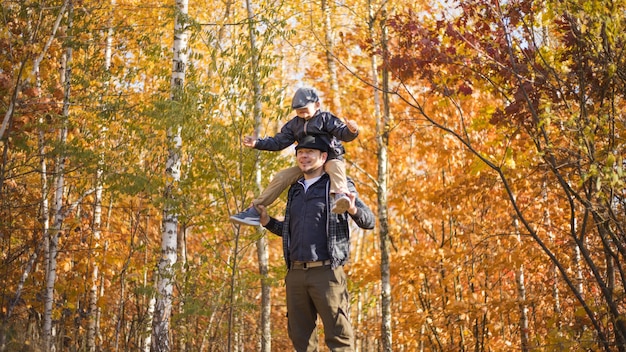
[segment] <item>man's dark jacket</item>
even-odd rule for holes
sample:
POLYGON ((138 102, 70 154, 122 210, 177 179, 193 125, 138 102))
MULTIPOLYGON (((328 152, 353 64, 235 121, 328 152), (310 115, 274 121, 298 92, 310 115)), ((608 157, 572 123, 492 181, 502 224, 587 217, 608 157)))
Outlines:
MULTIPOLYGON (((355 203, 357 210, 356 214, 351 215, 347 212, 340 214, 336 214, 331 211, 330 186, 330 180, 327 174, 323 174, 321 178, 315 183, 324 182, 326 190, 326 207, 328 251, 331 257, 331 266, 334 268, 346 264, 349 258, 350 248, 350 238, 348 220, 349 215, 359 227, 365 229, 373 229, 375 225, 375 218, 373 213, 368 206, 363 203, 357 196, 355 203)), ((289 188, 284 221, 280 221, 272 217, 265 227, 271 232, 282 237, 284 257, 289 269, 291 260, 288 252, 290 235, 289 237, 290 206, 294 191, 298 187, 303 187, 298 181, 289 188)), ((348 187, 351 193, 356 194, 356 189, 353 181, 348 177, 348 187)), ((307 216, 315 216, 313 213, 307 216)))

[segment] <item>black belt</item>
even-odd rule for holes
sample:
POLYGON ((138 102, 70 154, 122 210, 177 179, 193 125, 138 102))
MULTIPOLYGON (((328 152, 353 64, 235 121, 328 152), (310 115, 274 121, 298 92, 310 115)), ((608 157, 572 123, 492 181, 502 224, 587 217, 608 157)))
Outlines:
POLYGON ((305 270, 312 268, 319 267, 331 264, 331 260, 326 260, 322 261, 307 262, 299 261, 291 261, 291 265, 290 269, 294 269, 305 270))

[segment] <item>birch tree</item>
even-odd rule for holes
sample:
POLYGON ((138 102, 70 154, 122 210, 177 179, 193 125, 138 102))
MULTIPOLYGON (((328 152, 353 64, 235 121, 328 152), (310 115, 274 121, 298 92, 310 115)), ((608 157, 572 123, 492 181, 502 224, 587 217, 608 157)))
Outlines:
MULTIPOLYGON (((60 153, 55 161, 53 204, 53 223, 49 235, 48 247, 46 249, 46 267, 43 322, 44 348, 46 352, 53 350, 53 330, 52 321, 57 264, 58 246, 59 237, 65 217, 64 208, 65 166, 67 161, 65 152, 61 149, 60 153)), ((67 122, 69 115, 70 104, 71 84, 72 46, 67 42, 62 68, 61 77, 61 82, 64 88, 64 93, 62 115, 62 119, 63 123, 59 132, 59 145, 63 147, 66 143, 68 131, 67 122)), ((69 0, 67 12, 67 32, 72 33, 73 13, 73 1, 69 0)))
MULTIPOLYGON (((268 243, 266 236, 263 236, 260 228, 256 229, 258 238, 256 242, 259 271, 261 284, 260 331, 260 347, 259 351, 266 352, 271 352, 271 322, 270 318, 271 310, 271 287, 268 280, 268 268, 269 264, 268 243)), ((250 68, 250 73, 252 81, 252 89, 254 128, 254 136, 260 135, 260 129, 262 117, 262 106, 261 101, 263 92, 262 92, 259 62, 260 62, 257 35, 254 5, 250 0, 245 1, 247 11, 248 19, 250 54, 251 63, 250 68)), ((254 168, 256 170, 255 177, 255 183, 259 193, 261 189, 261 167, 260 160, 256 157, 254 168)))
MULTIPOLYGON (((21 299, 23 289, 27 279, 32 271, 43 247, 47 253, 49 246, 49 200, 48 195, 49 185, 45 152, 46 141, 45 136, 45 131, 42 127, 38 132, 38 143, 41 190, 41 203, 39 221, 41 228, 40 239, 30 255, 21 275, 14 297, 11 299, 2 321, 2 328, 0 332, 0 351, 4 351, 6 347, 6 336, 8 325, 15 307, 21 299)), ((64 2, 58 10, 56 17, 52 24, 46 41, 40 52, 33 61, 32 70, 26 77, 34 77, 36 90, 40 100, 42 89, 40 71, 40 66, 54 39, 62 19, 66 13, 67 2, 64 2)), ((16 83, 7 108, 0 132, 0 138, 4 135, 12 119, 17 98, 24 84, 28 82, 28 78, 21 78, 25 67, 24 61, 18 75, 16 83)), ((4 185, 5 165, 6 158, 4 157, 0 173, 0 184, 4 185)), ((2 137, 4 151, 2 156, 7 156, 8 144, 8 133, 6 139, 2 137)), ((39 123, 44 126, 45 114, 39 114, 39 123)), ((37 36, 32 36, 30 40, 34 40, 37 36)), ((43 11, 38 14, 43 17, 43 11)))
POLYGON ((337 66, 334 50, 335 47, 332 23, 332 8, 329 0, 322 0, 321 3, 323 20, 323 24, 325 43, 324 47, 325 49, 327 67, 331 93, 331 103, 332 103, 330 111, 333 111, 336 116, 342 117, 343 115, 342 111, 341 96, 338 79, 337 66))
POLYGON ((388 38, 387 31, 387 19, 386 10, 383 9, 380 20, 382 63, 382 78, 381 83, 383 100, 382 105, 383 110, 379 120, 376 123, 376 130, 378 161, 377 185, 379 230, 381 258, 380 268, 381 274, 381 338, 383 351, 387 352, 391 352, 393 348, 391 317, 392 310, 391 305, 390 262, 390 243, 388 209, 387 199, 388 161, 388 148, 391 118, 390 108, 389 71, 389 63, 387 42, 388 38))
MULTIPOLYGON (((97 341, 100 312, 98 304, 97 305, 100 292, 100 280, 99 259, 101 258, 99 253, 101 237, 102 217, 103 180, 104 174, 105 158, 104 153, 100 153, 96 170, 93 218, 92 229, 94 246, 91 264, 92 268, 89 292, 88 309, 89 313, 88 317, 87 338, 87 350, 91 352, 95 352, 98 346, 97 341)), ((115 8, 116 0, 110 0, 111 11, 107 26, 105 37, 104 62, 104 71, 109 72, 111 64, 112 54, 112 46, 114 30, 112 24, 113 11, 115 8)), ((107 128, 103 127, 100 131, 100 140, 101 148, 104 149, 106 145, 107 128)), ((104 87, 108 87, 109 83, 107 80, 104 87)))
MULTIPOLYGON (((175 280, 174 266, 177 261, 177 254, 178 216, 175 202, 181 170, 181 156, 182 140, 180 123, 169 127, 167 133, 168 155, 165 167, 166 181, 164 195, 165 203, 163 211, 163 220, 161 242, 161 258, 158 265, 158 275, 157 296, 152 327, 151 351, 169 351, 171 347, 169 337, 170 322, 172 309, 173 291, 175 280)), ((174 30, 173 57, 173 66, 171 84, 171 99, 174 101, 178 100, 184 89, 185 71, 188 59, 187 46, 188 39, 187 28, 188 0, 177 0, 174 30)))

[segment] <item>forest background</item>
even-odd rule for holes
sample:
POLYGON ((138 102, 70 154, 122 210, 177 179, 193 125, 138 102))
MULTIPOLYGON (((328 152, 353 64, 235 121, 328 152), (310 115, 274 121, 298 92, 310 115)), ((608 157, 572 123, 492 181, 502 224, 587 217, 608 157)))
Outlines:
MULTIPOLYGON (((349 176, 355 180, 361 197, 378 214, 375 231, 353 229, 351 261, 347 267, 357 351, 626 351, 624 162, 626 2, 618 0, 410 1, 349 0, 345 1, 176 1, 80 0, 26 1, 6 0, 2 2, 0 34, 1 165, 0 176, 1 316, 0 349, 12 351, 289 351, 283 281, 285 270, 279 239, 259 228, 234 226, 227 217, 243 209, 276 172, 294 162, 291 148, 282 153, 259 152, 241 147, 244 134, 272 135, 293 115, 288 106, 296 87, 314 86, 322 96, 323 108, 360 124, 360 137, 346 145, 349 176)), ((285 204, 279 200, 269 211, 279 217, 285 204)))

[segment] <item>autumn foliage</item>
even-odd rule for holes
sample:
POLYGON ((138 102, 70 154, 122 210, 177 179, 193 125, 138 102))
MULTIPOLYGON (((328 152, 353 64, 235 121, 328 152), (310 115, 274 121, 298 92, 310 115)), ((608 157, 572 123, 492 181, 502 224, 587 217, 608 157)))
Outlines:
MULTIPOLYGON (((254 131, 254 82, 261 82, 261 135, 273 135, 290 116, 289 103, 297 85, 313 85, 321 92, 323 107, 359 122, 359 138, 346 145, 349 176, 355 179, 361 198, 386 218, 390 242, 391 330, 394 351, 626 351, 625 299, 626 214, 624 187, 626 60, 625 1, 555 1, 359 2, 331 3, 331 26, 325 34, 320 3, 252 2, 257 15, 251 19, 241 3, 189 1, 189 61, 184 92, 175 100, 170 97, 175 4, 155 1, 58 1, 46 2, 4 2, 0 32, 0 156, 1 331, 0 348, 7 351, 89 350, 110 351, 145 351, 150 342, 164 207, 177 210, 179 229, 171 326, 172 351, 258 350, 262 334, 259 320, 261 280, 271 286, 271 350, 289 350, 282 280, 285 270, 279 239, 261 230, 231 225, 228 216, 244 208, 258 191, 253 183, 258 170, 265 186, 274 173, 293 162, 292 153, 260 153, 241 147, 240 139, 254 131), (181 178, 170 199, 165 196, 168 131, 179 125, 182 139, 181 178), (388 148, 386 204, 379 204, 379 140, 386 102, 388 148), (260 273, 255 245, 259 236, 268 236, 269 273, 260 273), (54 292, 50 316, 51 342, 44 338, 48 292, 54 292), (329 78, 329 56, 337 66, 338 93, 329 78), (56 267, 52 291, 46 289, 53 261, 56 267), (335 41, 331 56, 326 52, 329 32, 335 41), (255 51, 250 49, 251 32, 257 39, 255 51), (388 90, 380 82, 389 71, 388 90)), ((381 231, 353 230, 352 255, 348 268, 357 351, 381 351, 381 231)), ((284 203, 279 200, 269 211, 280 217, 284 203)))

